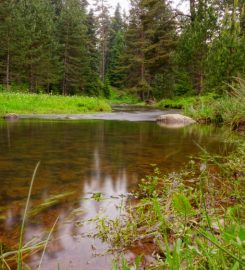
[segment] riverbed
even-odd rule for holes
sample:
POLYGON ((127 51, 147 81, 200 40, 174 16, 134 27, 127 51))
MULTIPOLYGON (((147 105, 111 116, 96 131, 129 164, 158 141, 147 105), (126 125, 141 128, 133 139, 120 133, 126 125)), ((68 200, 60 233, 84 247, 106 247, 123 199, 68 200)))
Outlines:
MULTIPOLYGON (((95 229, 92 224, 86 221, 101 213, 113 217, 119 215, 118 211, 127 201, 132 191, 136 190, 141 178, 152 172, 152 164, 156 164, 162 171, 167 173, 180 170, 188 161, 191 156, 198 157, 202 151, 199 145, 211 153, 226 154, 231 147, 227 140, 227 136, 232 136, 228 131, 217 127, 194 125, 179 129, 169 129, 158 125, 155 121, 156 117, 163 113, 170 113, 157 110, 118 106, 112 114, 86 115, 81 116, 73 115, 46 116, 30 115, 14 121, 0 121, 0 241, 5 247, 15 248, 18 244, 20 225, 32 174, 37 162, 41 162, 35 181, 31 199, 31 209, 34 210, 28 220, 25 229, 25 242, 45 238, 58 216, 59 220, 53 235, 53 239, 48 248, 43 263, 43 269, 48 270, 59 269, 64 269, 103 270, 111 269, 112 256, 105 254, 107 246, 98 239, 86 236, 95 229), (56 201, 49 207, 37 208, 45 202, 52 202, 52 198, 56 201), (99 195, 105 199, 98 201, 90 198, 94 198, 99 195)), ((41 254, 36 253, 27 259, 27 263, 33 267, 38 264, 41 254)))

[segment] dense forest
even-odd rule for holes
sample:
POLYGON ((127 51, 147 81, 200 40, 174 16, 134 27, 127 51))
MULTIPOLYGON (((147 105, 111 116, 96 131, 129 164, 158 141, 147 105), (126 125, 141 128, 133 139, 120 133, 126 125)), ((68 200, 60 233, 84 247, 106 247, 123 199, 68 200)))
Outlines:
POLYGON ((128 15, 122 11, 119 4, 112 16, 107 0, 94 0, 94 6, 89 5, 86 0, 0 0, 0 83, 10 90, 15 87, 37 93, 53 93, 67 95, 78 94, 85 95, 110 97, 110 86, 133 93, 144 100, 151 98, 161 99, 167 97, 213 92, 220 94, 227 90, 227 85, 231 83, 234 77, 242 77, 245 69, 245 21, 244 2, 240 0, 189 0, 190 12, 185 14, 180 10, 174 8, 167 0, 131 0, 131 7, 128 15))

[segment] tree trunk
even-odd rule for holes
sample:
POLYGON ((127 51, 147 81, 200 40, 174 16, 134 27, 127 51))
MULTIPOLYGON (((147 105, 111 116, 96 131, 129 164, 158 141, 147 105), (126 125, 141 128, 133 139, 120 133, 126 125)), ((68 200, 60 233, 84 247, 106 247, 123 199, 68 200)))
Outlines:
POLYGON ((190 9, 191 17, 191 21, 194 22, 195 18, 195 0, 190 0, 190 9))
MULTIPOLYGON (((141 33, 141 73, 140 71, 141 75, 141 81, 144 85, 145 77, 145 55, 144 50, 143 52, 145 39, 143 28, 142 30, 141 33)), ((144 89, 142 89, 142 99, 145 100, 145 96, 144 89)))
POLYGON ((32 63, 29 68, 29 88, 30 88, 29 90, 32 94, 34 91, 34 79, 33 72, 33 68, 32 63))
MULTIPOLYGON (((105 69, 106 53, 106 36, 105 23, 107 22, 101 22, 103 23, 102 28, 102 60, 101 73, 101 77, 104 84, 105 81, 105 69)), ((104 16, 104 1, 102 0, 102 16, 104 16)), ((104 17, 103 20, 105 19, 104 17)))
POLYGON ((64 96, 67 95, 67 72, 68 56, 68 32, 69 34, 68 30, 68 26, 67 25, 66 38, 65 44, 64 61, 64 76, 62 86, 62 93, 64 96))
POLYGON ((6 84, 7 90, 9 90, 10 82, 10 47, 9 49, 10 44, 9 37, 8 38, 8 47, 7 52, 6 67, 6 84))

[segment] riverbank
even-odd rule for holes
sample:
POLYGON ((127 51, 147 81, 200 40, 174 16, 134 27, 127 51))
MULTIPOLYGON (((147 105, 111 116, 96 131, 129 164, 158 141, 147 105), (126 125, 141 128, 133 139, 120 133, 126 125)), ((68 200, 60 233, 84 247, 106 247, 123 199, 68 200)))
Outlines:
POLYGON ((183 97, 175 98, 171 100, 167 99, 160 101, 156 106, 160 108, 165 108, 182 109, 185 114, 193 118, 200 123, 209 123, 224 124, 231 127, 233 130, 237 130, 245 133, 245 81, 241 79, 236 79, 236 86, 230 86, 230 92, 224 95, 220 96, 216 94, 211 94, 200 96, 187 97, 183 97))
POLYGON ((219 124, 223 124, 230 127, 231 129, 241 131, 245 131, 245 97, 230 96, 220 97, 211 95, 207 96, 183 97, 172 99, 173 100, 168 99, 160 101, 157 105, 158 108, 165 109, 169 108, 176 109, 181 109, 185 115, 189 116, 193 118, 198 122, 202 124, 207 124, 212 123, 219 124))
POLYGON ((9 113, 22 114, 80 114, 92 112, 111 112, 111 107, 108 101, 104 99, 95 97, 71 96, 45 95, 47 94, 28 94, 20 93, 0 92, 0 115, 4 115, 9 113))
POLYGON ((153 175, 149 176, 142 180, 135 194, 137 202, 129 203, 121 216, 115 219, 97 218, 97 236, 107 242, 116 255, 114 269, 135 269, 243 269, 245 264, 244 257, 244 234, 245 230, 244 223, 244 190, 241 185, 244 180, 245 148, 244 142, 241 142, 239 147, 232 153, 225 157, 209 155, 204 149, 202 158, 192 158, 187 166, 180 172, 167 175, 161 173, 159 169, 155 168, 153 175), (136 250, 137 257, 135 262, 127 263, 131 253, 136 250), (122 263, 125 268, 120 268, 122 263))

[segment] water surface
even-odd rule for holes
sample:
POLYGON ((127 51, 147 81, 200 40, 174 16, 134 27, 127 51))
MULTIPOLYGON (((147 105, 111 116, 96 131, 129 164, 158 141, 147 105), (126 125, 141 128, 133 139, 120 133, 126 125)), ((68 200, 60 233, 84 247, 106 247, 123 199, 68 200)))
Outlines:
MULTIPOLYGON (((25 241, 46 236, 58 216, 60 217, 54 236, 54 241, 50 244, 45 257, 43 269, 48 270, 56 269, 59 262, 61 269, 103 270, 111 268, 111 256, 96 256, 105 252, 106 246, 98 240, 81 236, 94 228, 89 224, 81 226, 80 222, 95 216, 102 210, 112 217, 118 215, 116 206, 121 204, 120 195, 127 194, 136 188, 141 178, 152 171, 150 164, 157 164, 162 171, 167 172, 179 170, 188 160, 188 156, 198 156, 201 151, 197 144, 214 153, 223 153, 227 148, 224 138, 223 130, 210 126, 192 126, 181 129, 168 129, 160 127, 154 122, 141 122, 94 120, 76 120, 72 121, 54 120, 20 120, 12 122, 0 121, 0 241, 5 245, 13 247, 18 243, 19 231, 19 226, 25 203, 32 173, 37 162, 42 161, 39 169, 32 194, 31 208, 33 208, 49 198, 58 194, 69 193, 69 195, 53 206, 29 219, 25 231, 25 241), (93 192, 102 192, 103 196, 110 199, 99 202, 92 200, 85 200, 81 199, 91 197, 93 192)), ((27 261, 33 266, 37 264, 40 254, 36 253, 27 261)))

